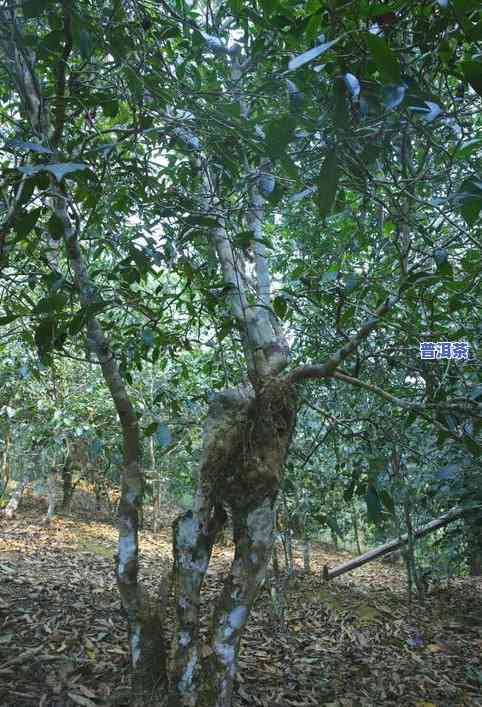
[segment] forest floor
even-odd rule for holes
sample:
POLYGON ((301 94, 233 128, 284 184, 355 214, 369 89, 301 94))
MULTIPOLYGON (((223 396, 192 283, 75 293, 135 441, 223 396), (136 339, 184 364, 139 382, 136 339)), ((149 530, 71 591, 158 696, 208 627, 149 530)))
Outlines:
MULTIPOLYGON (((292 577, 287 588, 285 623, 275 613, 269 591, 264 591, 258 599, 243 640, 234 706, 257 705, 264 707, 314 706, 345 707, 391 705, 427 707, 482 706, 482 580, 461 578, 433 589, 424 603, 415 603, 409 611, 403 570, 375 561, 328 583, 322 581, 322 567, 327 564, 332 567, 348 559, 348 554, 313 546, 312 574, 292 577)), ((118 697, 127 688, 128 660, 125 622, 121 614, 113 570, 117 539, 116 525, 85 511, 55 518, 49 528, 43 524, 44 508, 40 500, 28 496, 14 521, 0 523, 0 706, 59 707, 129 704, 118 697)), ((170 529, 168 525, 157 535, 147 531, 141 533, 141 574, 143 583, 154 592, 171 559, 170 529)), ((215 548, 208 574, 203 601, 205 631, 210 607, 232 560, 232 547, 215 548)), ((295 551, 296 564, 301 568, 301 556, 295 551)))

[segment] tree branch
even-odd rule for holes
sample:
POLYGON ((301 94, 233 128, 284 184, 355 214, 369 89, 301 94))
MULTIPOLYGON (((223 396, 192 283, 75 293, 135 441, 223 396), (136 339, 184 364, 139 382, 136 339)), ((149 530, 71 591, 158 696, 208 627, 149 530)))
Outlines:
POLYGON ((65 38, 64 50, 62 57, 59 61, 58 67, 55 117, 55 128, 51 143, 56 146, 60 143, 64 127, 66 114, 66 103, 65 96, 67 63, 73 47, 73 43, 71 23, 71 16, 68 2, 63 1, 63 26, 65 38))
POLYGON ((338 379, 369 391, 383 398, 389 402, 399 407, 415 412, 422 417, 434 425, 439 429, 458 441, 460 441, 462 435, 455 433, 441 423, 437 420, 432 418, 425 410, 423 406, 404 400, 393 395, 374 385, 348 375, 342 372, 336 371, 333 375, 334 378, 338 379))
POLYGON ((376 328, 381 324, 380 319, 395 303, 399 297, 389 297, 384 303, 377 308, 373 317, 362 327, 358 333, 349 338, 348 342, 323 364, 304 365, 293 370, 286 378, 292 383, 298 383, 305 380, 325 378, 333 376, 338 366, 356 350, 361 342, 376 328))

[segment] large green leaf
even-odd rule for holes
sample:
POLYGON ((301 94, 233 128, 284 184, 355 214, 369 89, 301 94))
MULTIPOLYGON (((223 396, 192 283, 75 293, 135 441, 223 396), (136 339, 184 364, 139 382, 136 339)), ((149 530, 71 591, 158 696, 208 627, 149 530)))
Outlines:
POLYGON ((462 63, 462 69, 465 77, 468 82, 477 93, 482 96, 482 62, 478 61, 466 61, 462 63))
POLYGON ((16 218, 14 224, 14 229, 17 234, 22 238, 26 237, 35 225, 39 217, 41 212, 41 208, 37 208, 30 211, 20 213, 16 218))
POLYGON ((385 39, 381 37, 368 33, 366 36, 366 41, 370 52, 374 61, 378 68, 383 79, 399 84, 401 79, 401 70, 398 60, 385 39))
POLYGON ((334 203, 338 186, 339 176, 339 169, 336 148, 332 148, 328 153, 322 165, 318 179, 317 203, 320 216, 324 218, 330 213, 334 203))
POLYGON ((474 178, 468 178, 462 182, 456 196, 456 200, 459 205, 461 215, 470 227, 477 222, 482 205, 482 182, 474 178))
POLYGON ((23 4, 23 13, 25 18, 28 19, 38 17, 45 11, 47 10, 50 4, 50 0, 26 0, 23 4))
POLYGON ((375 523, 380 519, 382 508, 376 489, 371 483, 368 487, 366 494, 367 516, 369 521, 375 523))
POLYGON ((269 153, 273 158, 277 158, 281 156, 285 153, 287 146, 293 138, 296 125, 296 120, 294 116, 290 114, 286 114, 283 116, 272 120, 268 125, 266 129, 266 146, 269 153))

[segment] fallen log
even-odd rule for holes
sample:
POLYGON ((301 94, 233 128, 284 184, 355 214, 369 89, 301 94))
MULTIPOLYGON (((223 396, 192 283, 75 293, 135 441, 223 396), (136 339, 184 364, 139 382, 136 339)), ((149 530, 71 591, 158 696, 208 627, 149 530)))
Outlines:
MULTIPOLYGON (((326 564, 323 569, 323 579, 328 580, 343 574, 359 567, 375 559, 388 554, 398 549, 408 542, 408 535, 406 534, 397 539, 389 542, 365 553, 331 570, 326 564)), ((455 507, 438 518, 423 526, 414 530, 414 537, 421 537, 434 531, 461 517, 468 510, 457 507, 455 507)))

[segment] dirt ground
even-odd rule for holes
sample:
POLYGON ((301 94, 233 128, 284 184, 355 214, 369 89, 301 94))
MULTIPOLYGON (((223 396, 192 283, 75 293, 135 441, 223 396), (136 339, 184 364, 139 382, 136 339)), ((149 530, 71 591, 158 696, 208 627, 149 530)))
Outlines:
MULTIPOLYGON (((328 583, 322 582, 322 566, 336 566, 347 559, 349 555, 314 546, 311 576, 297 574, 288 584, 284 619, 276 609, 268 588, 259 597, 243 640, 234 706, 255 705, 266 707, 310 706, 343 707, 394 705, 406 707, 453 707, 457 705, 482 705, 482 580, 463 577, 432 589, 424 604, 415 603, 410 613, 402 570, 375 561, 328 583)), ((130 704, 125 697, 128 684, 128 662, 126 629, 115 584, 114 565, 117 537, 116 525, 88 510, 74 512, 68 517, 57 517, 49 528, 43 525, 44 508, 41 500, 28 496, 14 521, 0 520, 0 706, 59 707, 130 704)), ((171 557, 170 527, 169 522, 157 536, 147 530, 141 532, 141 575, 143 584, 155 593, 171 557)), ((203 597, 203 628, 205 632, 210 608, 231 561, 232 547, 215 548, 203 597)), ((295 551, 296 566, 301 569, 301 556, 295 551)))

